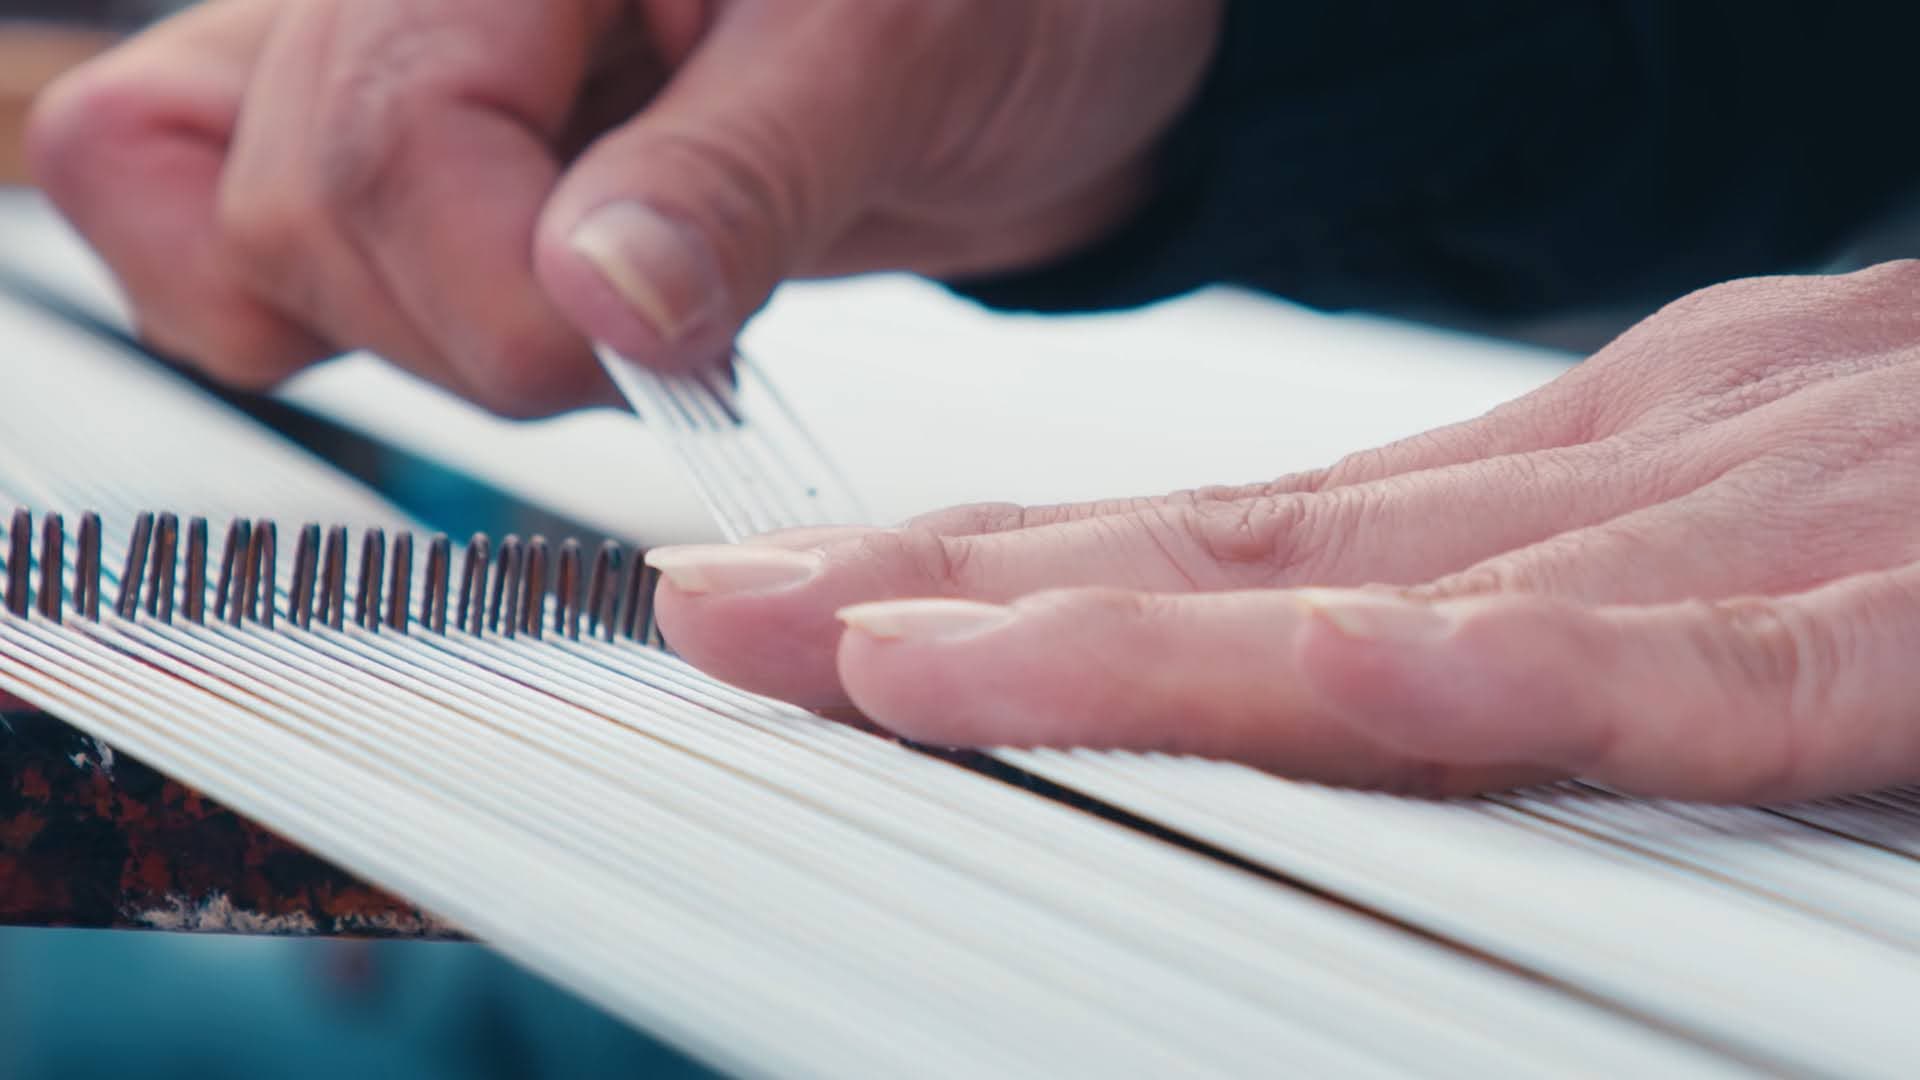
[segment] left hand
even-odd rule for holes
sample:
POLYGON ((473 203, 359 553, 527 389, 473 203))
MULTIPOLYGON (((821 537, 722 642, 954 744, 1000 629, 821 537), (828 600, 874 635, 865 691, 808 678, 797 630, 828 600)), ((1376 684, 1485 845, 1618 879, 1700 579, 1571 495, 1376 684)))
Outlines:
POLYGON ((852 703, 880 725, 929 743, 1127 747, 1236 759, 1292 776, 1429 793, 1460 792, 1576 774, 1637 793, 1746 802, 1807 797, 1920 779, 1920 261, 1838 277, 1754 279, 1718 286, 1672 304, 1551 385, 1480 417, 1266 485, 1078 507, 960 507, 894 529, 782 533, 745 545, 662 549, 659 615, 668 638, 692 662, 746 687, 821 708, 852 703))
POLYGON ((1159 144, 1198 88, 1216 51, 1224 0, 1012 0, 1000 3, 858 0, 210 0, 191 6, 60 82, 41 99, 26 141, 38 180, 118 276, 143 337, 231 384, 261 389, 322 358, 363 347, 499 412, 528 416, 613 398, 585 343, 591 336, 654 368, 682 370, 721 363, 737 330, 783 279, 895 268, 966 278, 1045 265, 1084 248, 1137 214, 1157 184, 1159 144))

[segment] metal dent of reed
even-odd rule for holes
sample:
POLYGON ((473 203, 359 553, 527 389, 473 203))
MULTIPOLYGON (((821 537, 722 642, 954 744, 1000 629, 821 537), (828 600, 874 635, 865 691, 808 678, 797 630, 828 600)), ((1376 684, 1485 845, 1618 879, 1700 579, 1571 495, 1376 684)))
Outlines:
POLYGON ((376 527, 367 529, 363 535, 361 551, 360 571, 356 589, 354 622, 370 632, 378 632, 381 619, 382 582, 385 566, 386 539, 384 531, 376 527))
POLYGON ((223 553, 220 586, 216 592, 215 616, 237 627, 243 624, 251 570, 250 554, 253 543, 253 527, 251 522, 244 519, 237 519, 230 525, 226 548, 223 553))
POLYGON ((277 601, 277 527, 274 522, 264 520, 255 524, 248 549, 248 573, 243 614, 269 629, 274 626, 277 601))
POLYGON ((551 554, 548 542, 543 536, 535 535, 528 544, 524 577, 521 583, 518 619, 521 631, 536 640, 543 638, 546 589, 551 560, 551 554))
POLYGON ((327 532, 320 581, 320 608, 316 616, 325 626, 336 631, 344 629, 346 590, 345 572, 349 539, 345 526, 336 526, 327 532))
POLYGON ((241 572, 238 564, 246 542, 246 534, 250 529, 248 523, 237 518, 230 522, 220 560, 212 610, 215 620, 223 617, 228 608, 230 597, 234 590, 236 576, 241 572))
POLYGON ((302 527, 295 542, 287 617, 300 630, 310 629, 314 613, 315 595, 318 583, 321 531, 317 524, 309 524, 302 527))
POLYGON ((171 624, 174 615, 177 559, 179 539, 179 521, 176 515, 162 512, 156 519, 145 602, 147 613, 164 624, 171 624))
POLYGON ((187 528, 181 606, 184 617, 191 623, 198 625, 205 624, 205 615, 209 537, 209 524, 205 518, 196 516, 189 520, 187 528))
POLYGON ((510 534, 501 541, 490 579, 482 578, 483 583, 487 586, 484 630, 496 633, 500 631, 503 608, 508 605, 509 581, 517 579, 517 568, 520 562, 520 541, 518 535, 510 534))
POLYGON ((141 590, 153 534, 154 514, 142 511, 136 518, 123 570, 115 612, 122 619, 133 619, 137 617, 141 590))
POLYGON ((102 572, 102 523, 98 513, 88 512, 82 516, 78 532, 73 600, 75 610, 86 619, 98 621, 100 614, 100 595, 102 572))
POLYGON ((589 577, 587 596, 587 626, 589 635, 603 635, 609 643, 616 637, 616 616, 619 599, 619 576, 623 560, 622 549, 616 542, 609 540, 602 543, 597 552, 589 577))
POLYGON ((496 593, 504 598, 496 620, 491 605, 489 615, 490 627, 509 640, 517 636, 520 613, 521 589, 526 567, 526 549, 519 537, 510 534, 502 543, 495 563, 501 578, 496 584, 496 593))
POLYGON ((7 612, 17 617, 27 617, 30 611, 31 595, 31 537, 32 519, 30 511, 18 507, 12 514, 8 532, 7 594, 5 599, 7 612))
POLYGON ((653 604, 660 572, 644 563, 644 558, 634 558, 629 571, 621 613, 621 636, 634 641, 644 642, 653 631, 653 604))
POLYGON ((576 539, 568 538, 560 545, 554 587, 555 602, 553 631, 568 640, 578 640, 580 635, 581 546, 576 539))
POLYGON ((65 560, 64 520, 59 513, 48 513, 42 524, 40 556, 39 604, 38 609, 40 615, 55 623, 62 622, 64 607, 64 595, 62 582, 65 560))
POLYGON ((444 634, 446 630, 449 597, 451 550, 449 538, 444 534, 436 534, 429 543, 426 570, 422 621, 431 633, 444 634))
MULTIPOLYGON (((467 546, 454 628, 460 632, 543 639, 548 631, 563 639, 658 640, 651 607, 658 574, 613 540, 601 544, 587 572, 580 542, 569 538, 555 547, 543 536, 503 538, 496 552, 489 537, 476 533, 467 546)), ((238 627, 250 624, 271 630, 283 616, 301 630, 311 630, 315 619, 338 630, 346 623, 346 561, 355 554, 346 528, 305 524, 298 533, 285 608, 278 593, 277 528, 272 521, 235 518, 229 525, 212 603, 212 616, 238 627)), ((188 520, 183 540, 178 516, 143 512, 135 518, 114 611, 129 620, 144 614, 168 624, 179 611, 189 623, 204 624, 208 614, 208 522, 200 516, 188 520)), ((366 630, 407 633, 415 621, 443 635, 453 613, 451 543, 438 533, 428 543, 423 580, 415 590, 415 535, 369 528, 361 540, 353 622, 366 630)), ((39 558, 35 560, 33 515, 24 508, 13 515, 5 546, 8 557, 5 610, 60 622, 68 611, 98 619, 103 530, 99 514, 81 517, 71 601, 60 580, 65 565, 66 529, 63 517, 51 513, 41 522, 39 558), (31 569, 39 566, 38 596, 31 569)))
POLYGON ((32 554, 31 537, 32 519, 30 511, 17 507, 12 513, 7 527, 6 564, 4 607, 8 613, 17 617, 27 617, 30 611, 31 585, 30 575, 32 554))
POLYGON ((385 623, 388 629, 403 635, 407 633, 411 615, 412 589, 413 535, 403 531, 394 538, 390 562, 391 567, 387 598, 385 623))
POLYGON ((469 541, 465 552, 458 612, 457 628, 476 637, 484 630, 484 614, 491 543, 487 535, 476 533, 469 541))
POLYGON ((232 535, 232 546, 223 559, 232 565, 232 572, 227 577, 230 588, 219 605, 220 617, 236 628, 245 624, 253 574, 254 527, 252 522, 243 520, 238 523, 238 531, 232 535))

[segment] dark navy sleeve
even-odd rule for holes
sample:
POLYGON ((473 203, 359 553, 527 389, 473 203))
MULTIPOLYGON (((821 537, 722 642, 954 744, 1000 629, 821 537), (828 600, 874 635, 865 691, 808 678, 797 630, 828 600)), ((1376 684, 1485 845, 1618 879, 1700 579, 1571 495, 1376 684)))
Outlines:
POLYGON ((1128 307, 1212 283, 1244 284, 1319 307, 1472 318, 1518 317, 1665 298, 1729 277, 1802 268, 1920 187, 1919 82, 1914 76, 1920 5, 1764 0, 1551 0, 1438 4, 1415 0, 1359 0, 1322 4, 1231 0, 1218 53, 1204 88, 1162 147, 1158 194, 1136 219, 1100 244, 1052 267, 954 287, 994 306, 1053 311, 1128 307))

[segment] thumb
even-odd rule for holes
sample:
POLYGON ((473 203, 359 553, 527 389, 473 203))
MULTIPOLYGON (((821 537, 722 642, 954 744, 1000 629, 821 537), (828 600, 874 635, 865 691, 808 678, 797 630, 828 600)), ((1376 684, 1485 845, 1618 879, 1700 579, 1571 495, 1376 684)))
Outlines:
MULTIPOLYGON (((899 19, 875 18, 834 2, 802 5, 750 3, 728 5, 658 98, 636 117, 602 138, 566 174, 543 214, 536 254, 541 280, 559 306, 586 334, 653 368, 683 369, 712 363, 781 280, 814 262, 869 202, 903 142, 898 87, 905 86, 912 49, 901 44, 899 19)), ((919 5, 870 5, 909 13, 919 5)))

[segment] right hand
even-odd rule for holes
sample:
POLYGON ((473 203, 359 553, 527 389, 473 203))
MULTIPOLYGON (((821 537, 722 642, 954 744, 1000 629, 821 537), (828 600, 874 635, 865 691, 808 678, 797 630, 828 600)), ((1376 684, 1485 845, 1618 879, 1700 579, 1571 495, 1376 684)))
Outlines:
POLYGON ((1920 413, 1920 260, 1845 275, 1737 280, 1676 301, 1555 381, 1486 415, 1264 484, 1075 506, 955 508, 894 529, 808 529, 773 534, 746 545, 652 548, 647 559, 665 575, 654 611, 676 653, 722 680, 820 709, 857 709, 893 733, 937 745, 1113 748, 1224 758, 1315 781, 1451 794, 1578 775, 1638 795, 1754 803, 1824 797, 1920 781, 1920 535, 1920 413))
POLYGON ((1218 33, 1222 0, 213 0, 166 22, 56 84, 36 109, 29 149, 39 179, 126 286, 142 335, 228 382, 259 389, 331 354, 366 347, 505 414, 534 415, 601 399, 609 390, 584 342, 599 338, 641 362, 667 369, 714 363, 783 278, 884 269, 972 276, 1039 265, 1087 245, 1135 211, 1151 189, 1155 142, 1199 86, 1218 33))

